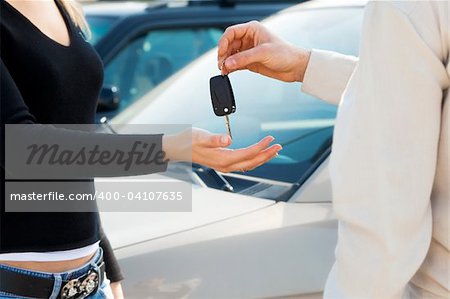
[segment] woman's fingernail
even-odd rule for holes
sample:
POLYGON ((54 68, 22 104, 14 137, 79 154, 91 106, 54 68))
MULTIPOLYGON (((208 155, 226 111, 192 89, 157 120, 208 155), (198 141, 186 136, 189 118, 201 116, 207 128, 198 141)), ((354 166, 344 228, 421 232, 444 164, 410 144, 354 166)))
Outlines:
POLYGON ((229 137, 227 136, 222 136, 221 138, 221 142, 224 144, 228 144, 229 140, 229 137))

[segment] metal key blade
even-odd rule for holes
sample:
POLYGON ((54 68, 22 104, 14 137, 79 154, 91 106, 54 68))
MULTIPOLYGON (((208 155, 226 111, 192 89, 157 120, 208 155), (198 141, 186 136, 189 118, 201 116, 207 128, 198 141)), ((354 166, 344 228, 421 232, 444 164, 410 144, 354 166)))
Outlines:
POLYGON ((225 115, 225 121, 227 128, 228 134, 232 140, 232 138, 230 123, 229 116, 227 115, 225 115))

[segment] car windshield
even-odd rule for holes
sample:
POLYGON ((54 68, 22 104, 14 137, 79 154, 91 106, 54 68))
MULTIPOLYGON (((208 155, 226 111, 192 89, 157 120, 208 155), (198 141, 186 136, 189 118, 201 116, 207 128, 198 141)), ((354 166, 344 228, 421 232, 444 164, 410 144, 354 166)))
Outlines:
POLYGON ((90 42, 94 45, 104 36, 109 32, 118 18, 116 17, 87 15, 86 18, 90 28, 92 34, 90 42))
MULTIPOLYGON (((241 71, 230 75, 236 101, 237 109, 230 117, 233 140, 233 148, 247 146, 268 135, 274 136, 277 142, 283 144, 283 149, 278 156, 266 164, 254 170, 244 173, 246 175, 287 182, 297 182, 330 146, 336 112, 336 107, 319 100, 300 91, 301 86, 297 83, 284 83, 246 71, 241 71)), ((177 123, 190 124, 213 132, 226 133, 224 118, 214 116, 211 105, 209 91, 209 78, 220 73, 217 69, 217 48, 206 54, 158 88, 146 95, 125 113, 126 117, 118 120, 134 123, 177 123)), ((287 11, 265 20, 265 24, 275 33, 292 43, 304 47, 332 50, 351 55, 358 55, 358 49, 363 10, 362 6, 361 7, 335 8, 287 11)))

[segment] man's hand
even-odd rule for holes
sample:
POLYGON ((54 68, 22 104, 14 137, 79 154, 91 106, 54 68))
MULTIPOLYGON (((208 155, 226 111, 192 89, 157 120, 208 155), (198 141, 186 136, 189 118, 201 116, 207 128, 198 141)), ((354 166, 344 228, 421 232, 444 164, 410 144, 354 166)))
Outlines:
POLYGON ((309 59, 310 54, 307 50, 296 47, 282 40, 273 34, 259 22, 251 21, 252 22, 232 26, 226 29, 218 44, 218 66, 224 75, 237 70, 247 69, 260 74, 286 82, 302 82, 309 59))

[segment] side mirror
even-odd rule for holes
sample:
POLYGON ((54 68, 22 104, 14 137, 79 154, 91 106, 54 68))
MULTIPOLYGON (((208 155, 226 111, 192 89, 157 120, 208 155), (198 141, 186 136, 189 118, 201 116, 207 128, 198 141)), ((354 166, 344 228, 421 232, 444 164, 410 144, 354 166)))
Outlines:
POLYGON ((120 104, 120 100, 119 91, 117 87, 113 86, 104 86, 101 90, 97 107, 97 112, 101 112, 115 110, 119 108, 120 104))

